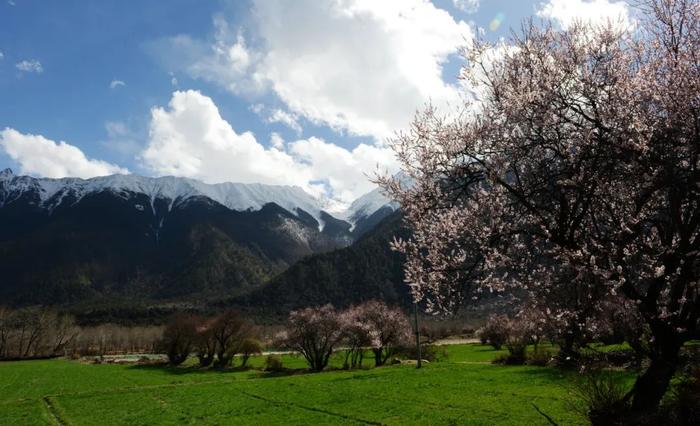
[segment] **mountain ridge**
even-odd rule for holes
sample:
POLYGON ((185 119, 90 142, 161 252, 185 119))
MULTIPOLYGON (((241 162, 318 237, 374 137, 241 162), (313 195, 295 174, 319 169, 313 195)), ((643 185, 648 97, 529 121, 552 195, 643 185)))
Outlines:
POLYGON ((155 200, 159 198, 170 200, 169 210, 179 203, 183 203, 195 197, 206 197, 232 210, 240 211, 251 210, 260 210, 264 205, 272 202, 296 215, 302 210, 310 215, 318 222, 320 232, 325 225, 324 216, 329 216, 333 219, 347 221, 351 226, 350 231, 365 217, 384 207, 396 210, 398 206, 385 197, 376 189, 356 199, 345 212, 334 213, 325 211, 323 200, 314 197, 298 186, 229 182, 209 184, 194 179, 174 176, 150 177, 117 174, 86 179, 76 178, 42 178, 23 175, 16 175, 8 168, 0 172, 0 208, 22 196, 25 192, 34 191, 38 197, 37 204, 51 211, 62 203, 66 197, 73 199, 74 203, 80 201, 85 195, 108 190, 124 195, 128 193, 143 194, 149 197, 151 209, 155 215, 154 206, 155 200))
POLYGON ((109 305, 115 300, 124 300, 125 305, 199 300, 203 303, 250 293, 304 258, 350 246, 394 210, 390 206, 373 212, 365 209, 354 224, 327 213, 300 188, 254 184, 232 184, 210 185, 184 178, 148 178, 130 175, 115 175, 90 179, 49 179, 15 175, 9 170, 0 171, 0 300, 11 305, 98 303, 109 305))

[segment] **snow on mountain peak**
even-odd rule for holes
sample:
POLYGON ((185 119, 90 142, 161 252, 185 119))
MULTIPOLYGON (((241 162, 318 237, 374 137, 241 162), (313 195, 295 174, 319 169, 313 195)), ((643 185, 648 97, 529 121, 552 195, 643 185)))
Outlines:
POLYGON ((361 219, 372 215, 373 213, 386 206, 394 210, 398 209, 398 204, 387 197, 381 188, 375 188, 375 189, 353 201, 347 210, 337 216, 340 218, 348 222, 354 226, 361 219))
POLYGON ((27 176, 16 176, 9 168, 0 172, 0 180, 5 182, 1 188, 0 207, 18 198, 23 194, 30 191, 38 194, 40 206, 52 210, 58 206, 66 199, 77 202, 87 195, 106 191, 110 191, 125 198, 133 194, 145 194, 150 200, 150 209, 155 212, 155 199, 169 200, 169 209, 194 197, 206 197, 217 202, 230 209, 240 211, 261 209, 265 204, 274 203, 296 215, 302 210, 316 219, 322 229, 324 225, 321 212, 332 210, 332 216, 345 220, 353 225, 358 221, 385 206, 396 207, 378 188, 357 199, 346 209, 330 208, 329 201, 316 198, 297 186, 231 183, 208 184, 194 179, 169 176, 153 178, 134 175, 122 175, 118 174, 87 179, 73 178, 38 178, 27 176))
POLYGON ((8 168, 4 169, 5 170, 0 171, 0 179, 9 179, 13 177, 14 175, 12 169, 8 168))
POLYGON ((8 170, 0 172, 0 178, 9 181, 4 190, 14 195, 11 199, 15 199, 28 191, 34 191, 38 195, 40 206, 53 209, 60 205, 64 198, 70 195, 76 202, 89 194, 110 191, 125 198, 131 194, 143 194, 149 197, 152 210, 156 199, 169 200, 171 209, 175 204, 183 203, 194 197, 203 196, 211 199, 233 210, 241 211, 250 210, 258 210, 268 203, 275 203, 294 214, 298 214, 298 209, 305 211, 321 223, 321 201, 314 198, 299 187, 275 185, 231 183, 208 184, 192 179, 169 176, 154 178, 131 175, 112 175, 88 179, 72 178, 49 179, 26 176, 15 176, 8 170))

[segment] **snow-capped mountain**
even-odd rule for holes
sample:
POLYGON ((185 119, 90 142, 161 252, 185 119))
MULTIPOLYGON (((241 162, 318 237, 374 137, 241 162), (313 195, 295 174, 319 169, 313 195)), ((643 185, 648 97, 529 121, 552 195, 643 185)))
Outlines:
POLYGON ((188 178, 168 177, 151 178, 134 175, 113 175, 88 179, 71 178, 53 179, 24 176, 15 176, 9 168, 0 173, 0 179, 6 182, 0 189, 0 207, 17 199, 30 192, 38 196, 38 206, 52 210, 61 205, 64 200, 69 199, 71 203, 77 203, 87 195, 107 191, 126 199, 134 194, 144 194, 150 201, 150 209, 153 211, 156 199, 168 200, 168 210, 176 206, 181 205, 197 197, 206 197, 232 210, 240 211, 253 210, 260 210, 265 204, 274 203, 294 214, 302 210, 321 222, 321 202, 298 187, 255 184, 230 183, 208 184, 188 178))
POLYGON ((383 209, 387 209, 391 212, 396 211, 399 207, 397 203, 389 199, 379 187, 353 201, 347 210, 338 215, 340 219, 342 219, 353 225, 353 228, 364 219, 370 217, 377 212, 383 209))
POLYGON ((258 287, 302 258, 349 246, 396 207, 386 207, 386 199, 377 191, 360 198, 340 219, 323 210, 324 203, 297 187, 233 183, 207 184, 191 179, 172 177, 151 178, 132 175, 116 175, 86 179, 70 178, 54 179, 17 176, 7 169, 0 172, 0 298, 18 303, 64 302, 112 295, 157 298, 175 297, 179 294, 221 294, 234 295, 258 287))
POLYGON ((296 186, 232 183, 207 184, 193 179, 169 176, 155 178, 132 175, 112 175, 88 179, 72 178, 49 179, 15 175, 10 168, 0 171, 0 208, 28 194, 35 196, 35 203, 40 207, 52 211, 66 201, 74 204, 79 202, 87 195, 107 191, 126 199, 136 194, 143 194, 149 199, 148 208, 155 214, 156 199, 165 200, 169 211, 199 197, 206 197, 234 211, 254 211, 259 210, 268 203, 274 203, 295 215, 306 213, 313 217, 319 224, 319 229, 323 230, 328 216, 348 222, 353 230, 358 223, 385 207, 395 211, 399 206, 387 198, 378 188, 360 197, 352 203, 347 210, 330 214, 324 211, 324 201, 313 197, 301 188, 296 186))

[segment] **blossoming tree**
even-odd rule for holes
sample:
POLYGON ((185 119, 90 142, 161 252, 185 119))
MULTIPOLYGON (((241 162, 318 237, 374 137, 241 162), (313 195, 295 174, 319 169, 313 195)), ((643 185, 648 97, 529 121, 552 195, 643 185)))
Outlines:
POLYGON ((319 307, 307 308, 291 312, 289 316, 285 343, 289 348, 302 354, 311 369, 315 371, 322 371, 328 364, 330 358, 336 346, 341 342, 344 335, 341 319, 335 309, 330 304, 319 307))
POLYGON ((699 338, 700 297, 698 280, 700 257, 700 9, 696 0, 657 0, 641 4, 643 16, 633 30, 612 24, 595 27, 578 23, 562 31, 529 23, 509 47, 496 47, 478 42, 466 54, 469 64, 462 77, 471 83, 475 97, 457 118, 442 117, 430 106, 416 117, 409 131, 399 134, 392 143, 405 174, 402 179, 380 178, 381 185, 401 204, 414 236, 393 243, 407 257, 405 272, 415 298, 434 311, 454 311, 465 298, 470 285, 482 290, 526 289, 546 301, 548 293, 571 295, 567 303, 549 303, 553 315, 585 328, 585 318, 601 301, 617 295, 636 306, 650 333, 648 369, 639 376, 630 394, 633 411, 640 412, 658 406, 676 369, 680 349, 687 340, 699 338))

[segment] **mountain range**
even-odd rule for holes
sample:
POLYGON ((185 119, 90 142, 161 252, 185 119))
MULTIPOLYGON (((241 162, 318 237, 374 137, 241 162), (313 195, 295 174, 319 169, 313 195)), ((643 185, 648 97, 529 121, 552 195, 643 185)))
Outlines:
MULTIPOLYGON (((80 306, 106 306, 165 303, 192 304, 226 300, 263 306, 296 306, 300 301, 278 300, 279 295, 287 292, 279 287, 300 289, 319 285, 318 276, 308 285, 298 271, 327 258, 352 269, 352 262, 337 257, 377 243, 375 234, 384 222, 396 223, 397 207, 377 189, 355 200, 346 211, 330 213, 324 209, 325 204, 298 187, 233 183, 207 184, 196 180, 177 177, 152 178, 133 175, 116 175, 86 179, 70 178, 54 179, 19 176, 7 169, 0 173, 0 300, 10 305, 49 304, 80 306)), ((388 236, 384 235, 382 254, 373 261, 383 262, 388 255, 388 236)), ((321 302, 324 297, 309 295, 309 301, 321 302)), ((396 265, 386 264, 384 268, 396 270, 396 265)))

